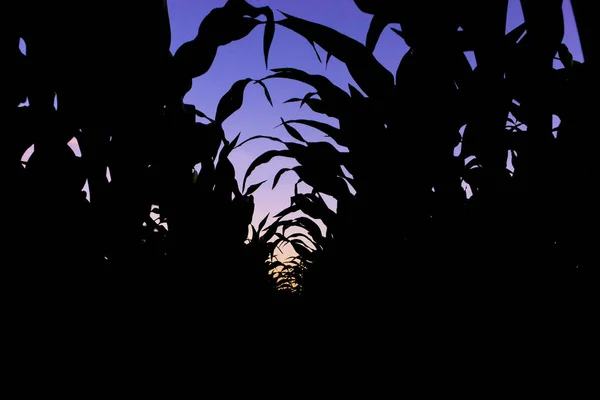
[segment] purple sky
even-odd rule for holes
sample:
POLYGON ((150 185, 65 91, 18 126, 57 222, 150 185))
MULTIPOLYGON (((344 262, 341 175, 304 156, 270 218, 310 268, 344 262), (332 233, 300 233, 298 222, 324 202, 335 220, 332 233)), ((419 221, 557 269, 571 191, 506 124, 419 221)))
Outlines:
MULTIPOLYGON (((234 82, 247 77, 257 79, 269 74, 265 67, 262 51, 263 26, 259 26, 246 38, 220 48, 211 69, 204 75, 195 79, 193 88, 185 98, 185 102, 194 105, 209 116, 214 117, 218 101, 234 82)), ((246 90, 243 107, 225 122, 224 127, 227 136, 230 140, 241 131, 241 139, 260 134, 278 136, 286 140, 290 140, 283 127, 272 129, 280 123, 280 117, 287 119, 302 118, 317 119, 337 124, 333 121, 311 112, 307 107, 298 108, 298 103, 281 104, 290 97, 301 97, 310 90, 308 86, 286 80, 272 80, 267 82, 275 107, 269 105, 259 85, 249 85, 246 90)), ((371 17, 359 11, 352 0, 249 0, 251 4, 259 6, 266 5, 289 14, 329 26, 364 43, 371 17)), ((317 60, 313 50, 306 40, 287 29, 277 26, 270 53, 269 68, 292 67, 326 76, 342 88, 347 89, 347 83, 354 83, 343 64, 332 57, 327 68, 317 60)), ((275 190, 271 190, 272 180, 276 171, 283 167, 293 166, 295 162, 276 158, 268 165, 260 167, 251 175, 248 184, 269 180, 255 193, 256 209, 254 219, 255 223, 261 220, 268 211, 274 214, 288 205, 297 178, 291 173, 284 175, 275 190)), ((225 4, 225 0, 168 0, 171 23, 173 52, 183 43, 194 38, 199 24, 209 11, 225 4)), ((385 67, 394 72, 407 48, 402 39, 388 28, 382 35, 374 54, 385 67)), ((236 149, 231 156, 240 185, 249 163, 267 149, 280 148, 276 142, 257 140, 236 149)), ((573 53, 575 60, 582 61, 582 57, 569 0, 564 0, 564 8, 566 31, 564 41, 573 53)), ((524 21, 518 0, 509 0, 508 31, 524 21)), ((297 126, 308 140, 327 140, 318 131, 297 126)), ((282 19, 282 15, 276 11, 276 20, 282 19)), ((323 61, 326 54, 319 48, 323 61)))
MULTIPOLYGON (((282 117, 287 120, 300 118, 317 119, 337 126, 337 121, 312 112, 308 107, 298 108, 298 103, 282 104, 286 100, 293 97, 301 97, 312 89, 308 86, 288 80, 266 80, 275 107, 269 105, 260 86, 250 84, 245 91, 243 106, 223 124, 227 137, 231 139, 241 132, 240 141, 255 135, 278 136, 286 140, 292 140, 282 127, 274 129, 282 117)), ((193 87, 184 100, 214 119, 218 101, 236 80, 247 78, 257 79, 270 75, 264 64, 262 43, 264 27, 259 25, 250 35, 241 40, 219 48, 216 58, 209 71, 194 80, 193 87)), ((372 17, 360 12, 352 0, 248 0, 255 6, 270 6, 275 12, 276 20, 284 18, 277 10, 331 27, 363 43, 372 17)), ((293 67, 315 74, 325 75, 334 83, 346 90, 348 83, 356 85, 341 62, 332 57, 327 67, 318 61, 313 49, 305 39, 283 27, 277 26, 269 58, 269 68, 293 67)), ((254 194, 256 206, 254 217, 255 226, 269 211, 273 215, 289 205, 290 199, 297 177, 291 172, 283 176, 275 190, 271 190, 273 177, 280 168, 295 166, 294 160, 275 158, 272 162, 256 169, 248 181, 248 185, 267 180, 254 194)), ((201 20, 214 8, 222 7, 227 0, 168 0, 172 34, 171 50, 173 54, 181 44, 194 38, 201 20)), ((375 50, 375 55, 384 67, 395 73, 398 65, 407 48, 403 41, 388 27, 382 35, 375 50)), ((272 141, 255 140, 233 151, 230 157, 236 169, 236 173, 240 186, 245 172, 251 161, 267 150, 284 147, 272 141)), ((569 0, 564 0, 565 36, 564 41, 572 52, 575 60, 582 61, 581 51, 569 0)), ((509 16, 507 24, 507 32, 523 22, 519 0, 509 0, 509 16)), ((308 127, 296 126, 307 140, 328 141, 321 133, 308 127)), ((336 202, 324 196, 327 202, 334 208, 336 202)), ((326 53, 319 49, 321 57, 324 61, 326 53)), ((26 160, 33 149, 29 149, 24 156, 26 160)), ((474 57, 467 52, 470 61, 474 64, 474 57)), ((75 151, 79 154, 76 144, 72 143, 75 151)), ((556 68, 562 65, 556 60, 556 68)))

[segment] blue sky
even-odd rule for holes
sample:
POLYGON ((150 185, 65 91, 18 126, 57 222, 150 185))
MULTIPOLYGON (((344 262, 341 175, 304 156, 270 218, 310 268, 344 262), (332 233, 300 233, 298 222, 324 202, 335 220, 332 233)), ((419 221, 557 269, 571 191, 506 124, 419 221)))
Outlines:
MULTIPOLYGON (((265 67, 262 50, 263 26, 259 26, 246 38, 220 48, 211 69, 204 75, 195 79, 193 87, 185 98, 185 102, 194 105, 209 116, 214 117, 219 99, 235 81, 245 78, 259 79, 269 74, 265 67)), ((289 139, 283 127, 272 129, 280 123, 280 119, 307 118, 323 120, 335 124, 335 120, 328 120, 311 112, 308 108, 299 109, 297 103, 281 104, 290 97, 301 97, 310 90, 308 86, 286 80, 272 80, 267 82, 275 107, 270 107, 259 85, 249 85, 245 93, 243 107, 225 122, 224 127, 227 137, 231 139, 241 131, 241 139, 256 135, 271 135, 289 139)), ((264 6, 331 27, 364 43, 371 16, 360 12, 352 0, 249 0, 254 6, 264 6)), ((319 62, 312 48, 305 39, 278 25, 270 53, 269 68, 292 67, 302 69, 310 73, 325 75, 336 84, 345 89, 349 83, 354 83, 343 64, 332 58, 326 68, 324 63, 319 62)), ((269 180, 255 193, 256 209, 254 219, 255 223, 261 220, 268 211, 274 214, 288 205, 296 178, 292 173, 284 175, 276 189, 271 191, 272 178, 278 169, 295 165, 293 162, 275 158, 270 164, 258 168, 251 176, 248 184, 269 180)), ((172 34, 171 51, 175 51, 181 44, 194 38, 201 20, 214 8, 223 6, 226 0, 168 0, 172 34)), ((403 41, 388 28, 382 35, 374 54, 385 67, 394 72, 407 48, 403 41)), ((240 185, 249 163, 267 149, 278 148, 273 141, 256 140, 236 149, 231 156, 240 185)), ((564 0, 565 26, 565 41, 577 61, 582 61, 582 57, 569 0, 564 0)), ((523 18, 518 0, 509 0, 508 31, 520 24, 523 18)), ((327 140, 318 132, 306 127, 301 131, 308 140, 327 140)), ((282 15, 276 11, 275 19, 283 19, 282 15)), ((319 48, 323 61, 326 54, 319 48)), ((472 54, 467 54, 474 63, 472 54)))
MULTIPOLYGON (((281 117, 287 120, 300 118, 317 119, 336 125, 336 121, 311 112, 307 106, 299 110, 298 103, 282 104, 289 98, 302 96, 311 90, 308 86, 289 80, 266 80, 275 107, 269 105, 260 86, 251 84, 246 88, 243 107, 223 124, 227 137, 232 140, 240 131, 242 140, 255 135, 278 136, 286 140, 291 140, 283 127, 273 128, 281 123, 281 117)), ((192 88, 184 100, 209 116, 214 118, 217 105, 221 97, 237 80, 247 78, 259 79, 271 73, 265 68, 263 53, 263 26, 258 26, 252 33, 242 40, 220 47, 212 66, 207 73, 195 79, 192 88)), ((352 0, 248 0, 254 6, 270 6, 275 12, 276 20, 284 18, 277 10, 331 27, 363 43, 372 17, 360 12, 352 0)), ((277 26, 269 58, 269 68, 294 67, 310 73, 325 75, 334 83, 347 90, 348 83, 356 85, 342 63, 332 58, 327 66, 319 62, 312 48, 306 40, 285 28, 277 26)), ((297 178, 291 173, 284 175, 275 190, 271 190, 272 180, 279 168, 295 166, 293 160, 275 158, 270 164, 256 168, 247 185, 268 180, 255 194, 256 208, 254 218, 255 225, 269 212, 273 215, 288 205, 297 178)), ((227 0, 168 0, 172 37, 171 49, 173 53, 185 42, 193 39, 203 18, 213 9, 224 5, 227 0)), ((375 55, 384 67, 394 72, 407 49, 403 41, 388 27, 382 35, 375 50, 375 55)), ((236 169, 236 174, 240 183, 249 164, 267 149, 280 148, 276 142, 261 140, 256 140, 234 150, 230 157, 236 169)), ((565 24, 565 34, 564 41, 577 61, 583 61, 577 33, 569 0, 563 0, 565 24)), ((509 0, 507 31, 519 25, 523 20, 519 0, 509 0)), ((306 140, 327 141, 320 132, 298 126, 306 140)), ((335 205, 333 200, 325 198, 331 206, 335 205)), ((470 61, 474 62, 474 57, 467 52, 470 61)), ((318 49, 324 61, 326 54, 318 49)), ((31 149, 24 156, 25 160, 31 153, 31 149)), ((562 67, 557 60, 556 68, 562 67)), ((21 49, 25 51, 23 41, 21 49)))

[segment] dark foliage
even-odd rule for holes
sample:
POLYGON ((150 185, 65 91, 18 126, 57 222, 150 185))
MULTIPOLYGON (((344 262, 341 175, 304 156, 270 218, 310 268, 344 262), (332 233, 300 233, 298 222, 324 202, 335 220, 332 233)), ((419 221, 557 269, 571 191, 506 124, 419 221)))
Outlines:
POLYGON ((99 2, 9 2, 4 11, 9 23, 0 35, 4 63, 1 101, 3 138, 0 169, 4 183, 3 290, 15 304, 84 308, 125 304, 185 309, 199 305, 382 302, 401 303, 408 299, 506 298, 506 292, 534 295, 534 280, 575 270, 594 271, 600 263, 595 247, 598 218, 598 172, 594 97, 597 92, 597 45, 591 37, 596 14, 585 1, 572 1, 585 59, 576 63, 563 42, 562 0, 521 0, 526 23, 505 34, 507 2, 453 1, 435 3, 412 1, 354 0, 359 10, 374 16, 364 44, 330 28, 286 14, 277 22, 270 7, 255 8, 242 0, 229 0, 202 19, 196 37, 170 54, 170 27, 166 0, 125 1, 116 9, 99 2), (345 64, 359 88, 340 89, 324 77, 292 68, 279 68, 258 82, 272 105, 267 86, 275 79, 292 79, 312 86, 308 95, 288 100, 338 120, 339 127, 308 119, 283 120, 281 125, 293 141, 259 135, 286 145, 284 150, 269 150, 251 164, 240 189, 228 154, 243 143, 227 139, 221 124, 243 106, 243 93, 252 78, 236 81, 220 100, 214 119, 182 101, 195 78, 209 71, 219 47, 244 38, 259 25, 264 25, 264 58, 266 64, 276 25, 292 30, 345 64), (293 195, 290 207, 277 214, 275 223, 253 227, 254 191, 265 182, 245 187, 252 170, 276 157, 294 158, 299 165, 279 171, 272 182, 273 188, 285 172, 294 173, 314 190, 293 195), (409 47, 395 74, 385 69, 372 54, 381 33, 392 22, 402 27, 394 30, 409 47), (299 127, 318 129, 337 144, 306 141, 299 127), (274 258, 275 247, 289 244, 297 255, 285 262, 274 258), (472 70, 464 52, 473 50, 478 66, 472 70), (78 158, 67 143, 76 138, 82 154, 78 158), (335 197, 336 210, 329 209, 322 195, 335 197), (35 149, 26 164, 20 158, 32 145, 35 149), (560 126, 553 130, 552 115, 560 117, 560 126), (26 43, 26 55, 19 50, 19 39, 26 43), (88 182, 90 200, 81 189, 88 182), (564 67, 552 68, 557 56, 564 67), (285 219, 300 210, 305 216, 285 219))

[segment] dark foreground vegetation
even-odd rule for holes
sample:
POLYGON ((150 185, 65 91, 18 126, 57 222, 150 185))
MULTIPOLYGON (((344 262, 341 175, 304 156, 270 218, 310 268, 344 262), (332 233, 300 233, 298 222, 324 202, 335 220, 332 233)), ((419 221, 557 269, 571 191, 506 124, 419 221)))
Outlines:
POLYGON ((444 1, 434 6, 412 1, 354 0, 358 9, 374 16, 364 44, 327 27, 289 15, 277 21, 270 7, 253 7, 242 0, 227 0, 200 22, 197 37, 170 54, 170 22, 165 0, 123 2, 115 10, 95 2, 12 3, 3 11, 11 24, 2 31, 1 154, 3 228, 2 289, 16 303, 106 304, 112 302, 185 305, 400 302, 415 295, 430 299, 508 293, 539 278, 596 270, 600 264, 596 245, 598 221, 597 100, 598 45, 592 39, 595 12, 590 1, 571 0, 586 62, 576 62, 563 42, 562 0, 521 0, 525 23, 506 34, 507 1, 444 1), (278 172, 271 183, 273 187, 284 173, 294 174, 313 191, 295 193, 288 208, 279 212, 274 222, 251 226, 256 186, 237 181, 229 153, 243 142, 227 140, 221 124, 243 106, 243 91, 251 82, 262 85, 270 102, 268 87, 283 78, 303 82, 310 90, 291 100, 338 121, 336 126, 308 119, 283 122, 289 137, 284 150, 268 150, 252 163, 246 174, 277 157, 295 158, 298 166, 278 172), (259 26, 264 30, 264 56, 267 69, 269 48, 276 28, 294 31, 345 64, 358 87, 340 88, 324 77, 290 67, 273 69, 262 77, 236 81, 220 100, 214 119, 182 101, 195 78, 209 71, 218 47, 242 39, 259 26), (400 23, 400 29, 392 28, 411 47, 393 73, 384 68, 371 53, 386 25, 400 23), (307 142, 298 129, 304 126, 317 129, 337 143, 307 142), (295 256, 285 261, 274 257, 276 246, 293 246, 295 256), (67 143, 76 137, 82 156, 77 157, 67 143), (337 199, 337 209, 327 207, 323 194, 337 199), (473 51, 478 65, 472 70, 466 51, 473 51), (25 163, 21 157, 34 144, 34 152, 25 163), (20 38, 26 43, 26 55, 19 50, 20 38), (553 115, 560 117, 560 126, 553 128, 553 115), (82 190, 88 181, 90 202, 82 190))

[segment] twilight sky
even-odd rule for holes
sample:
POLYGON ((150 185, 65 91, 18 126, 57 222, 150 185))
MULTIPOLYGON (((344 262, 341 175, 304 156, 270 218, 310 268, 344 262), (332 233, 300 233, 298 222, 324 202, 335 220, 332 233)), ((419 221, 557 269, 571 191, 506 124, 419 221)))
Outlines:
MULTIPOLYGON (((298 103, 281 104, 291 97, 301 97, 310 91, 308 86, 287 80, 266 80, 275 107, 269 105, 260 86, 251 84, 246 88, 243 107, 225 122, 224 127, 227 136, 230 140, 241 131, 240 140, 259 134, 277 136, 287 140, 293 140, 286 133, 283 127, 272 129, 280 123, 280 117, 287 119, 301 118, 318 119, 336 125, 336 121, 311 112, 308 107, 298 108, 298 103)), ((214 117, 218 101, 234 82, 247 77, 258 79, 270 74, 265 68, 262 49, 263 26, 259 26, 246 38, 219 48, 216 58, 210 70, 204 75, 195 79, 191 90, 185 98, 185 103, 192 104, 209 116, 214 117)), ((255 6, 270 6, 275 12, 276 20, 284 18, 277 10, 331 27, 364 43, 371 17, 359 11, 352 0, 249 0, 255 6)), ((348 83, 354 83, 343 64, 332 58, 326 69, 324 63, 319 62, 312 48, 306 40, 285 28, 277 26, 269 58, 269 68, 292 67, 302 69, 310 73, 325 75, 340 87, 347 90, 348 83)), ((269 164, 257 168, 250 178, 248 184, 268 180, 255 194, 256 209, 254 219, 255 225, 270 211, 272 216, 288 205, 297 177, 292 173, 284 175, 275 190, 271 190, 272 180, 278 169, 295 165, 293 160, 277 158, 269 164)), ((201 20, 214 8, 223 6, 226 0, 168 0, 172 34, 171 49, 173 53, 181 44, 194 38, 201 20)), ((402 39, 388 28, 382 35, 374 54, 384 66, 394 73, 401 58, 407 49, 402 39)), ((240 185, 249 163, 267 149, 280 148, 278 143, 257 139, 233 151, 231 157, 240 185)), ((564 0, 565 42, 577 61, 582 61, 582 57, 569 0, 564 0)), ((523 21, 519 0, 509 0, 509 16, 506 30, 510 30, 523 21)), ((322 134, 307 127, 297 126, 308 140, 327 140, 322 134)), ((323 61, 326 54, 319 48, 323 61)))
MULTIPOLYGON (((298 103, 282 104, 286 100, 293 97, 302 97, 311 90, 309 86, 289 80, 266 80, 275 107, 269 105, 260 86, 251 84, 246 88, 243 107, 223 124, 228 139, 232 139, 241 131, 240 141, 255 135, 269 135, 292 141, 283 127, 273 128, 284 119, 317 119, 337 126, 337 121, 312 112, 307 106, 299 110, 298 103)), ((209 71, 194 80, 193 87, 185 98, 185 102, 192 105, 214 119, 217 103, 236 80, 247 78, 258 79, 270 74, 264 64, 262 43, 264 27, 259 25, 251 34, 241 40, 219 48, 216 58, 209 71)), ((360 12, 352 0, 247 0, 255 6, 270 6, 275 12, 275 20, 284 18, 277 10, 305 19, 326 25, 364 43, 372 16, 360 12)), ((283 27, 277 26, 269 57, 269 68, 294 67, 313 74, 325 75, 335 84, 346 90, 349 82, 356 86, 343 64, 332 57, 327 67, 319 62, 311 46, 305 39, 283 27)), ((284 174, 275 190, 271 190, 273 177, 280 168, 295 166, 294 160, 275 158, 271 162, 256 169, 248 180, 248 185, 267 180, 254 194, 256 206, 254 217, 254 226, 269 212, 273 215, 289 205, 291 195, 297 178, 292 172, 284 174)), ((175 52, 179 46, 195 37, 201 21, 212 9, 223 6, 227 0, 168 0, 172 35, 171 52, 175 52)), ((402 39, 392 32, 390 26, 383 32, 374 54, 385 67, 395 74, 398 65, 407 48, 402 39)), ((230 158, 236 169, 236 173, 240 186, 249 163, 266 150, 284 147, 277 143, 260 139, 248 143, 232 152, 230 158)), ((563 0, 565 27, 564 43, 568 46, 576 61, 583 61, 581 50, 569 0, 563 0)), ((508 31, 522 23, 523 19, 519 0, 509 0, 508 31)), ((329 141, 321 133, 310 128, 296 125, 306 139, 314 141, 329 141)), ((74 139, 71 144, 77 155, 81 154, 74 139)), ((335 201, 323 196, 330 206, 335 207, 335 201)), ((30 148, 24 155, 24 161, 28 158, 34 148, 30 148)), ((474 64, 473 53, 467 53, 467 57, 474 64)), ((317 46, 323 60, 327 54, 317 46)), ((561 63, 555 60, 555 67, 562 68, 561 63)), ((25 51, 23 41, 20 48, 25 51)))

